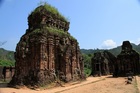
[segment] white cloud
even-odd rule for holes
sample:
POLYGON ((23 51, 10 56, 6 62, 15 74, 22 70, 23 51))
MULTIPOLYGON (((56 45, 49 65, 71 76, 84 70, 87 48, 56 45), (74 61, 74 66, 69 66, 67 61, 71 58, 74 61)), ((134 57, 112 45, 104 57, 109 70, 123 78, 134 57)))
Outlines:
POLYGON ((139 37, 136 41, 136 44, 140 44, 140 39, 139 37))
POLYGON ((138 38, 136 44, 140 44, 140 38, 138 38))
POLYGON ((117 47, 116 41, 115 43, 113 40, 109 39, 104 41, 103 42, 101 46, 101 48, 105 49, 109 49, 117 47))
POLYGON ((136 45, 140 44, 140 38, 138 38, 135 40, 129 41, 132 43, 136 44, 136 45))

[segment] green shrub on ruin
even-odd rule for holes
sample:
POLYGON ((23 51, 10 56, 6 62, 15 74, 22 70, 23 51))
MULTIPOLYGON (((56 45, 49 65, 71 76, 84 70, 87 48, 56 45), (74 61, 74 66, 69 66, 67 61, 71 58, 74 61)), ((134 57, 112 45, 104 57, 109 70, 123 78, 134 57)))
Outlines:
POLYGON ((64 31, 65 30, 54 28, 56 27, 46 27, 45 29, 50 33, 56 35, 57 36, 64 37, 68 37, 73 40, 76 40, 74 37, 64 31))
POLYGON ((65 21, 68 21, 62 14, 58 12, 58 9, 54 7, 47 3, 44 3, 41 5, 32 12, 31 14, 33 14, 33 15, 39 12, 39 13, 46 14, 46 12, 47 12, 54 15, 59 18, 65 21), (45 9, 45 11, 43 11, 41 10, 45 9))

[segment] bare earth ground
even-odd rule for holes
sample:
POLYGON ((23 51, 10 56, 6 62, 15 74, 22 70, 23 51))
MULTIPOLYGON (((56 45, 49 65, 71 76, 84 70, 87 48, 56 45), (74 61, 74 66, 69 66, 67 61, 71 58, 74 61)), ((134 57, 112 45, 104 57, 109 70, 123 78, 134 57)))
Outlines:
POLYGON ((32 90, 25 87, 20 89, 10 88, 6 87, 2 84, 0 84, 0 93, 139 93, 140 85, 140 77, 137 76, 133 78, 132 84, 126 84, 126 79, 124 77, 114 78, 110 76, 106 77, 108 76, 104 76, 100 77, 88 77, 86 81, 79 83, 73 84, 75 83, 71 84, 72 83, 64 85, 66 87, 58 87, 50 89, 42 90, 38 89, 36 90, 32 90))

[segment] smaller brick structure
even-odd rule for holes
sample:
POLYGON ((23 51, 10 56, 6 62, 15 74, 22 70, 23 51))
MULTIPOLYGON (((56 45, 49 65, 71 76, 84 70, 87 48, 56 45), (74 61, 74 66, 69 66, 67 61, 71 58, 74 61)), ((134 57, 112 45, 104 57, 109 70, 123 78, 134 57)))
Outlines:
POLYGON ((138 53, 134 50, 133 49, 131 43, 128 41, 124 41, 122 44, 122 48, 121 52, 117 57, 117 61, 115 65, 115 69, 114 76, 126 76, 127 73, 131 72, 135 74, 135 75, 140 73, 140 66, 139 57, 140 57, 139 53, 138 53))
POLYGON ((94 53, 94 57, 92 59, 92 75, 95 76, 108 75, 112 73, 113 73, 114 69, 114 64, 116 60, 116 57, 114 55, 107 51, 103 51, 105 52, 100 52, 94 53))
MULTIPOLYGON (((12 79, 13 75, 14 75, 15 67, 6 67, 6 80, 8 80, 12 79)), ((3 73, 3 68, 5 67, 1 66, 0 67, 0 80, 3 80, 4 79, 3 75, 2 71, 3 73)))

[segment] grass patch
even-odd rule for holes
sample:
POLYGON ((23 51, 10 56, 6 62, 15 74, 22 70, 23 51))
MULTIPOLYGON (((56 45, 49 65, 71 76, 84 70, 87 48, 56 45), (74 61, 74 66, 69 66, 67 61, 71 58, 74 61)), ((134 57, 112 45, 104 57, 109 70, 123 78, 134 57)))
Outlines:
POLYGON ((63 31, 65 30, 54 28, 56 27, 46 27, 47 30, 51 33, 57 36, 64 37, 68 37, 73 40, 76 40, 74 37, 69 34, 65 32, 63 31))
POLYGON ((56 27, 49 27, 47 26, 43 29, 35 29, 32 33, 31 31, 30 35, 39 34, 44 35, 42 34, 46 35, 51 34, 51 35, 55 35, 61 37, 67 37, 71 39, 71 40, 75 40, 76 42, 76 39, 72 36, 64 31, 65 30, 54 28, 56 27))
POLYGON ((63 15, 58 12, 58 9, 45 2, 46 3, 44 3, 35 9, 31 14, 33 14, 33 15, 37 13, 46 14, 46 12, 52 13, 52 14, 65 21, 67 21, 67 20, 63 15), (44 11, 44 9, 45 9, 45 10, 44 11))

